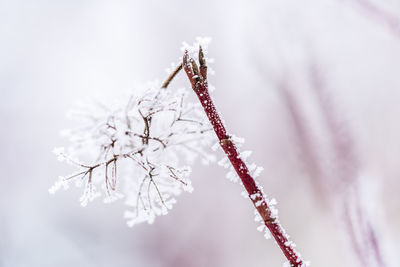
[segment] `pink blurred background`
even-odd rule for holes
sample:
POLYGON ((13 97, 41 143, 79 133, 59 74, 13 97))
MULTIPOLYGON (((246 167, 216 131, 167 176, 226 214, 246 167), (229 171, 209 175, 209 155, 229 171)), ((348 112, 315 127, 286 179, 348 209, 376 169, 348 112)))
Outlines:
MULTIPOLYGON (((78 100, 112 92, 116 94, 147 80, 162 79, 166 76, 165 68, 178 61, 182 41, 193 42, 196 36, 210 36, 213 40, 209 48, 209 56, 215 58, 215 74, 209 80, 216 88, 212 95, 230 131, 246 140, 244 148, 253 151, 252 160, 265 169, 259 179, 268 195, 277 199, 280 219, 305 259, 310 260, 313 266, 358 266, 341 213, 336 211, 335 203, 344 199, 347 184, 336 187, 337 182, 348 178, 340 176, 341 170, 332 168, 331 141, 324 110, 335 115, 336 137, 346 136, 346 149, 351 146, 352 158, 342 157, 342 161, 356 168, 364 192, 362 200, 375 226, 386 266, 397 266, 400 236, 399 225, 400 128, 399 124, 400 104, 400 2, 394 0, 220 1, 37 1, 0 1, 0 91, 3 102, 0 106, 1 143, 0 164, 0 267, 93 266, 178 266, 192 267, 203 266, 281 266, 285 259, 272 240, 266 240, 256 229, 251 203, 240 195, 242 187, 225 179, 225 170, 216 165, 205 166, 198 164, 193 167, 193 194, 184 193, 168 216, 158 218, 154 225, 140 225, 129 229, 122 217, 124 208, 121 201, 106 206, 100 200, 82 209, 78 201, 80 190, 73 189, 50 196, 47 191, 58 176, 67 173, 68 167, 58 162, 51 152, 53 147, 68 144, 58 135, 61 129, 74 126, 65 117, 65 112, 78 100), (324 98, 319 99, 315 91, 324 87, 324 98)), ((182 74, 172 86, 187 84, 182 74)))

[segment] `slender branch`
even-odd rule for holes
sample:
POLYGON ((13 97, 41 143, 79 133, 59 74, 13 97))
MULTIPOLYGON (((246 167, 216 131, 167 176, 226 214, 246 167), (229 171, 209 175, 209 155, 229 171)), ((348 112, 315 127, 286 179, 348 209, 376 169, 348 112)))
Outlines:
POLYGON ((167 88, 169 84, 173 79, 179 72, 182 68, 182 63, 180 63, 172 72, 164 82, 161 87, 162 88, 167 88))
POLYGON ((183 67, 191 84, 193 89, 197 96, 219 140, 220 145, 230 161, 236 172, 240 178, 252 202, 263 220, 265 225, 270 231, 280 248, 292 266, 298 267, 303 266, 303 261, 294 249, 278 220, 273 215, 270 207, 262 191, 250 174, 248 167, 240 157, 238 150, 227 133, 224 125, 213 103, 209 93, 206 73, 207 69, 205 60, 201 47, 199 53, 200 72, 193 59, 190 59, 186 50, 183 59, 183 67))

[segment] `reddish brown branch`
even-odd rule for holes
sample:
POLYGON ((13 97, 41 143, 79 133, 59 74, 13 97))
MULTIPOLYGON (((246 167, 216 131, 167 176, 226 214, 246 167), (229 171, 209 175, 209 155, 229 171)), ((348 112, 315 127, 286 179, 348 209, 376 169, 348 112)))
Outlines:
POLYGON ((232 141, 226 130, 218 113, 213 103, 209 93, 206 73, 207 71, 206 64, 201 47, 199 53, 200 72, 194 60, 189 58, 187 51, 183 57, 183 67, 186 73, 194 91, 202 105, 205 112, 219 140, 221 146, 241 180, 250 198, 261 217, 282 251, 292 266, 303 266, 303 261, 290 244, 288 237, 276 218, 274 217, 270 208, 262 191, 258 186, 253 178, 250 174, 248 167, 240 157, 238 150, 232 141))
POLYGON ((172 72, 163 83, 161 87, 162 88, 167 88, 169 84, 179 72, 182 68, 182 63, 180 63, 180 64, 176 66, 174 70, 172 72))

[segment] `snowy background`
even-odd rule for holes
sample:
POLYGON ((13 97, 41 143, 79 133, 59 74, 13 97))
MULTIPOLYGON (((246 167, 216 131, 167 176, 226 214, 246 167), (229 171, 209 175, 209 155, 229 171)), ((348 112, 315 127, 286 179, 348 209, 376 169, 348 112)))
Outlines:
MULTIPOLYGON (((80 190, 74 189, 51 196, 47 191, 59 175, 65 174, 67 167, 59 162, 51 152, 55 146, 66 145, 66 140, 60 137, 59 130, 73 125, 64 115, 78 100, 104 94, 118 94, 138 83, 166 77, 165 68, 179 59, 182 41, 193 42, 196 36, 211 36, 213 40, 208 55, 216 59, 213 68, 216 74, 209 79, 216 88, 213 97, 230 131, 246 139, 245 148, 253 151, 252 159, 265 169, 260 178, 266 192, 278 200, 280 219, 305 259, 310 260, 313 266, 356 266, 357 260, 340 214, 333 205, 342 195, 335 193, 330 181, 321 186, 321 172, 331 179, 341 180, 340 171, 329 169, 329 142, 324 121, 320 115, 325 110, 334 111, 340 123, 336 129, 338 136, 345 132, 357 162, 357 176, 361 177, 363 203, 374 222, 385 263, 379 266, 397 266, 400 235, 400 200, 398 194, 400 170, 400 89, 400 2, 394 0, 220 1, 11 1, 1 0, 0 5, 0 89, 2 101, 0 108, 0 178, 0 267, 95 266, 150 266, 231 266, 281 266, 285 259, 273 241, 264 239, 256 230, 251 203, 240 196, 241 188, 225 179, 225 170, 216 165, 204 166, 200 164, 193 166, 193 194, 184 193, 168 216, 159 217, 153 225, 139 225, 129 229, 122 217, 124 207, 118 202, 106 206, 99 200, 84 208, 79 205, 80 190), (319 106, 311 83, 317 72, 330 98, 319 106)), ((175 83, 185 84, 182 75, 175 83)))

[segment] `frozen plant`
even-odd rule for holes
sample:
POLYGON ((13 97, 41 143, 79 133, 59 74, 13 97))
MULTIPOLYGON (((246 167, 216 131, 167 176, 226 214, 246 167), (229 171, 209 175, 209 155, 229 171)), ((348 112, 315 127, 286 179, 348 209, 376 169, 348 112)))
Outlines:
POLYGON ((199 155, 206 163, 214 158, 203 150, 203 146, 215 141, 210 132, 210 127, 198 105, 186 102, 187 90, 167 90, 156 84, 152 84, 145 90, 139 94, 132 94, 128 100, 120 103, 114 108, 97 104, 90 109, 78 111, 77 116, 84 121, 83 127, 69 132, 68 136, 72 143, 67 153, 62 147, 54 150, 60 160, 65 161, 77 167, 77 171, 70 175, 60 178, 50 190, 51 194, 62 186, 67 187, 70 182, 74 181, 79 186, 84 182, 85 188, 80 203, 85 206, 90 201, 103 193, 105 203, 124 197, 129 210, 125 214, 130 226, 142 222, 152 223, 156 216, 166 214, 175 202, 175 197, 183 191, 193 191, 189 178, 190 166, 185 165, 191 162, 199 155), (90 158, 86 162, 80 158, 90 158), (102 190, 96 188, 101 186, 102 190))
POLYGON ((199 67, 194 59, 190 57, 187 50, 183 57, 183 67, 191 84, 193 90, 197 96, 208 118, 219 141, 219 144, 239 178, 246 191, 249 198, 260 216, 263 223, 270 232, 291 266, 299 267, 309 265, 301 257, 295 249, 295 244, 289 240, 288 236, 278 220, 277 211, 274 207, 275 201, 268 200, 262 188, 253 177, 260 174, 261 169, 257 169, 255 165, 249 165, 246 161, 247 155, 241 154, 238 148, 236 139, 228 133, 222 120, 211 98, 208 81, 206 59, 200 46, 198 55, 199 63, 199 67))
POLYGON ((201 156, 206 163, 214 158, 205 152, 204 148, 216 142, 227 156, 218 163, 230 169, 227 178, 235 182, 240 182, 246 190, 245 195, 254 205, 256 213, 256 221, 263 223, 258 229, 265 232, 266 237, 272 236, 287 259, 290 266, 307 266, 295 249, 295 244, 291 241, 279 222, 275 205, 277 201, 267 199, 263 189, 254 179, 263 169, 247 162, 247 158, 251 153, 247 151, 240 152, 238 146, 244 141, 228 133, 211 98, 207 75, 208 69, 201 44, 207 44, 210 39, 198 39, 194 46, 184 45, 184 55, 181 62, 162 85, 153 85, 143 92, 132 95, 126 103, 121 103, 114 108, 102 105, 95 111, 80 112, 87 119, 83 128, 69 132, 70 139, 74 145, 68 149, 68 153, 62 148, 54 149, 59 158, 77 167, 78 171, 66 177, 61 177, 50 190, 51 193, 75 180, 79 186, 84 180, 85 188, 81 201, 83 205, 104 193, 106 203, 125 196, 125 202, 131 209, 124 214, 130 226, 143 222, 153 223, 155 216, 166 214, 175 202, 175 198, 182 190, 192 191, 191 183, 189 179, 190 167, 182 164, 182 158, 187 165, 196 157, 201 156), (185 71, 194 92, 200 102, 195 104, 186 102, 187 89, 175 90, 167 89, 170 82, 181 69, 185 71), (83 163, 82 157, 89 157, 91 164, 83 163), (199 64, 191 57, 198 53, 199 64), (98 191, 95 185, 100 185, 104 190, 98 191))

